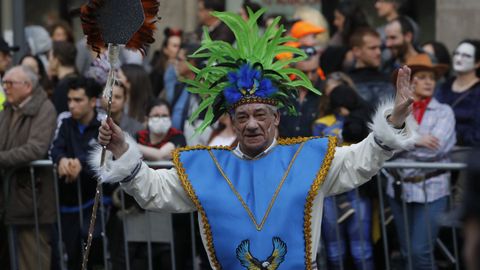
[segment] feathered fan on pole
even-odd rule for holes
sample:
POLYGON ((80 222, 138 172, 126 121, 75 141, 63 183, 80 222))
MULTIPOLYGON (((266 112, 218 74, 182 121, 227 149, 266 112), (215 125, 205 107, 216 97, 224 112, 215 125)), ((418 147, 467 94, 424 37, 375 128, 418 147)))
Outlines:
MULTIPOLYGON (((153 34, 156 28, 157 15, 159 7, 159 0, 91 0, 81 7, 81 18, 83 31, 87 38, 87 44, 91 47, 93 51, 99 54, 107 50, 110 67, 106 85, 104 89, 104 96, 108 98, 107 117, 110 117, 110 112, 112 100, 112 89, 116 79, 114 67, 118 61, 120 46, 124 45, 127 49, 138 50, 144 55, 149 44, 154 42, 153 34)), ((82 270, 87 268, 88 259, 100 196, 101 182, 97 186, 94 203, 82 265, 82 270)), ((104 166, 106 146, 104 146, 102 151, 101 166, 104 166)))

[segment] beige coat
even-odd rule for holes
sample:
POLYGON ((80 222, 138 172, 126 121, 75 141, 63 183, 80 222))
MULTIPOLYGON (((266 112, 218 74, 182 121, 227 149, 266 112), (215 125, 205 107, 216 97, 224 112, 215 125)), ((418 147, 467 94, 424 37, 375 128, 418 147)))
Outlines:
MULTIPOLYGON (((7 103, 4 110, 0 114, 0 168, 3 172, 0 176, 0 190, 0 209, 5 209, 5 224, 34 224, 34 207, 32 182, 29 169, 25 165, 36 160, 45 159, 56 127, 56 112, 53 105, 48 99, 44 90, 39 87, 33 90, 32 97, 24 106, 16 111, 18 117, 14 116, 15 112, 12 106, 7 103), (13 117, 17 120, 12 123, 13 117), (5 190, 8 185, 8 193, 5 190)), ((39 223, 51 223, 55 221, 56 212, 52 168, 35 168, 35 185, 39 223)))

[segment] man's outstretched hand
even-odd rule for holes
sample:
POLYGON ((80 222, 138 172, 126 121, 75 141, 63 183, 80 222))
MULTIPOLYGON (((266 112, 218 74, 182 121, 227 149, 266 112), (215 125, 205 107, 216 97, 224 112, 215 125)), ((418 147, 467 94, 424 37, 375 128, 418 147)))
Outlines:
POLYGON ((413 92, 411 81, 411 70, 407 66, 403 66, 403 67, 399 69, 397 78, 396 87, 396 91, 395 102, 394 107, 392 113, 388 119, 391 125, 396 128, 401 128, 404 124, 407 117, 412 111, 413 96, 412 92, 413 92))
POLYGON ((98 140, 101 145, 106 146, 107 150, 111 151, 116 159, 120 158, 120 156, 124 154, 128 149, 128 144, 126 143, 124 134, 120 127, 113 122, 112 118, 107 118, 109 119, 103 121, 99 129, 99 133, 98 140))

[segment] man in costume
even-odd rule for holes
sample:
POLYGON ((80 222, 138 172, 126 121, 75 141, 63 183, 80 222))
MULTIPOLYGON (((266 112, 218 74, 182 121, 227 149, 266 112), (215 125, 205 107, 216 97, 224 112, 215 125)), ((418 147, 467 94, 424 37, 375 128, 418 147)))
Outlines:
MULTIPOLYGON (((255 21, 265 10, 255 13, 249 12, 249 19, 246 23, 236 14, 220 12, 212 13, 228 25, 238 39, 235 48, 225 42, 213 41, 206 35, 201 48, 192 57, 209 57, 208 65, 201 70, 194 68, 196 79, 186 81, 190 86, 189 91, 200 94, 204 99, 190 119, 194 119, 205 110, 204 123, 198 128, 199 133, 226 112, 230 114, 239 143, 236 147, 189 147, 173 151, 174 168, 167 170, 153 170, 143 163, 133 140, 127 136, 110 120, 102 123, 98 141, 111 152, 105 166, 97 170, 102 182, 118 182, 143 208, 173 212, 189 212, 197 210, 203 243, 208 253, 211 266, 215 269, 316 269, 315 258, 319 244, 323 197, 349 190, 369 180, 392 155, 394 149, 406 149, 413 145, 415 134, 413 121, 407 120, 412 100, 409 81, 410 71, 407 67, 400 69, 395 102, 381 106, 373 120, 372 133, 360 143, 346 147, 337 147, 334 138, 311 138, 279 139, 275 134, 281 118, 277 107, 293 108, 289 105, 298 86, 319 93, 301 71, 286 67, 307 57, 301 50, 281 45, 292 39, 281 37, 283 27, 276 28, 279 18, 260 35, 255 21), (288 51, 300 56, 292 59, 275 61, 276 54, 288 51), (296 75, 295 81, 290 79, 292 74, 296 75)), ((92 163, 98 166, 99 153, 92 156, 92 163)))

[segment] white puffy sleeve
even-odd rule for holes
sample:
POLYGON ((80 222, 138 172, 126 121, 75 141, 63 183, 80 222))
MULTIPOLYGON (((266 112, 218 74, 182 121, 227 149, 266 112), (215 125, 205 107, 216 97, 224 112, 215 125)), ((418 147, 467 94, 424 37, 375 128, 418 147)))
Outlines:
POLYGON ((407 150, 413 148, 417 137, 416 129, 417 125, 414 119, 410 115, 407 119, 405 125, 402 129, 394 129, 387 121, 387 116, 391 113, 393 106, 393 102, 387 102, 379 106, 370 125, 371 133, 364 140, 359 143, 348 146, 337 147, 332 163, 323 187, 323 191, 326 196, 341 193, 352 189, 366 182, 380 170, 384 162, 393 156, 394 150, 407 150))

